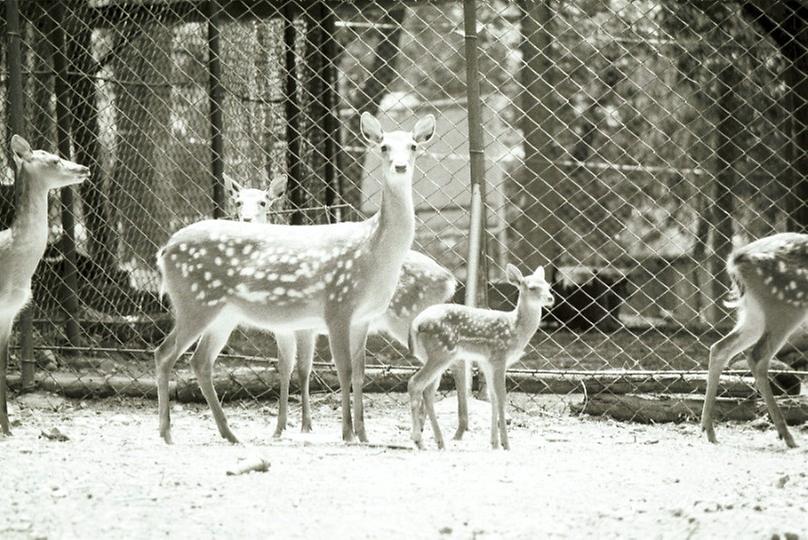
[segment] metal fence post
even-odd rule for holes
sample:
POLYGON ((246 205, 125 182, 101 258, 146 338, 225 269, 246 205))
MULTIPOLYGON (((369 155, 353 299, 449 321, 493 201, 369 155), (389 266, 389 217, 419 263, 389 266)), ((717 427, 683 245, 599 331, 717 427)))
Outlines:
POLYGON ((221 70, 219 18, 221 7, 217 0, 210 0, 208 4, 207 36, 208 40, 209 114, 211 141, 211 166, 213 185, 213 200, 214 204, 213 217, 217 219, 225 216, 224 167, 223 136, 223 91, 221 83, 221 70))
MULTIPOLYGON (((6 0, 7 63, 8 79, 8 120, 11 133, 25 135, 25 125, 22 80, 21 35, 18 0, 6 0)), ((21 385, 24 390, 34 385, 33 332, 32 311, 30 305, 20 313, 18 325, 20 340, 21 385)), ((18 175, 15 181, 15 200, 19 201, 23 186, 18 175)))
MULTIPOLYGON (((78 319, 79 310, 77 268, 76 264, 77 260, 75 237, 74 194, 72 185, 61 189, 62 210, 61 215, 63 229, 60 248, 65 264, 63 279, 59 297, 66 317, 65 329, 68 345, 72 348, 81 346, 81 330, 78 319)), ((56 16, 57 24, 54 35, 54 67, 56 74, 54 85, 56 101, 57 146, 59 155, 68 159, 71 155, 70 133, 71 129, 70 96, 70 87, 67 80, 67 60, 65 55, 64 6, 59 5, 56 16)))
POLYGON ((486 225, 485 189, 485 163, 478 62, 478 49, 476 23, 476 0, 464 0, 464 26, 465 40, 466 86, 468 109, 469 152, 471 189, 471 212, 469 230, 469 239, 467 263, 467 275, 464 304, 472 306, 477 305, 480 300, 487 306, 487 274, 481 271, 485 266, 484 248, 485 244, 484 233, 486 225), (480 282, 481 274, 484 279, 480 282))

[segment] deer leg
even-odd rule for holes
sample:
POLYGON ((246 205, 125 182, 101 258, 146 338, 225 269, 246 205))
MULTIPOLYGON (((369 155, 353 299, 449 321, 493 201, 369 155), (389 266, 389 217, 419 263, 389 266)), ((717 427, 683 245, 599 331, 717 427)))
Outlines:
POLYGON ((198 338, 212 317, 200 320, 198 324, 191 325, 192 320, 178 314, 176 319, 175 326, 163 342, 155 351, 155 364, 158 392, 158 410, 160 435, 167 444, 172 444, 170 429, 170 409, 169 382, 172 370, 177 360, 198 338))
POLYGON ((743 318, 729 334, 712 345, 710 349, 707 385, 702 414, 702 430, 705 431, 709 442, 713 443, 717 442, 715 435, 713 423, 713 414, 720 375, 729 360, 736 355, 749 347, 759 338, 762 331, 763 322, 756 315, 753 321, 746 317, 752 313, 746 313, 743 318))
POLYGON ((494 377, 494 370, 492 366, 486 363, 481 362, 479 366, 484 376, 485 386, 487 392, 487 396, 491 405, 491 436, 490 438, 492 449, 499 449, 498 418, 497 396, 495 392, 494 377))
POLYGON ((434 437, 438 448, 443 449, 445 448, 445 444, 436 415, 434 407, 435 395, 440 382, 440 377, 438 377, 426 387, 423 393, 424 399, 424 404, 429 417, 434 437))
POLYGON ((352 424, 350 395, 351 379, 351 361, 350 328, 343 317, 333 317, 338 322, 328 327, 331 354, 337 370, 341 392, 342 422, 342 437, 345 442, 353 441, 354 432, 352 424))
POLYGON ((505 415, 506 393, 506 372, 504 362, 503 365, 495 367, 493 381, 488 381, 494 388, 493 392, 496 396, 497 421, 499 430, 499 436, 502 447, 505 451, 510 449, 508 438, 505 415))
POLYGON ((280 382, 280 392, 276 427, 273 437, 279 439, 287 426, 288 412, 288 403, 290 379, 292 369, 296 361, 297 350, 296 333, 290 333, 276 332, 275 337, 278 350, 278 367, 280 382))
POLYGON ((7 374, 9 354, 9 345, 12 329, 12 322, 4 321, 0 326, 0 430, 5 435, 11 435, 10 430, 7 403, 7 374))
POLYGON ((317 335, 314 331, 298 331, 296 333, 298 358, 297 365, 298 380, 301 391, 302 412, 301 431, 305 433, 311 432, 312 426, 310 407, 310 378, 315 350, 317 335))
POLYGON ((783 345, 800 321, 802 316, 789 317, 782 310, 777 316, 767 317, 767 330, 752 349, 747 359, 751 370, 755 378, 756 385, 766 404, 769 415, 777 430, 779 437, 784 440, 789 449, 797 446, 787 427, 783 414, 774 397, 768 375, 770 361, 783 345))
MULTIPOLYGON (((425 353, 424 365, 411 377, 408 383, 408 392, 410 400, 412 420, 412 430, 411 437, 417 448, 423 448, 422 435, 424 420, 424 411, 427 407, 425 400, 425 392, 428 387, 434 384, 436 389, 439 384, 441 375, 451 363, 453 357, 447 352, 436 349, 441 346, 434 343, 427 343, 418 348, 425 353)), ((438 436, 436 432, 436 440, 438 436)))
POLYGON ((351 369, 351 379, 353 392, 354 406, 354 432, 360 442, 368 442, 364 424, 363 391, 366 347, 368 328, 367 323, 363 323, 355 326, 351 329, 352 364, 351 369))
POLYGON ((203 335, 191 359, 191 364, 201 390, 208 404, 221 436, 232 443, 239 443, 237 439, 230 429, 212 381, 212 369, 216 358, 226 343, 233 329, 230 325, 214 328, 210 328, 203 335))
POLYGON ((453 368, 453 374, 457 393, 458 405, 458 426, 453 438, 455 440, 461 440, 463 435, 468 429, 468 388, 469 372, 470 362, 463 360, 456 362, 453 368))

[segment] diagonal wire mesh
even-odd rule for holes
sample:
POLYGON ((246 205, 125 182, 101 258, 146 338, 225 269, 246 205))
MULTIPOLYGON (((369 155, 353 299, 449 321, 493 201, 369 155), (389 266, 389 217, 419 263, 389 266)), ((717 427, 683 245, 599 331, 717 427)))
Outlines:
MULTIPOLYGON (((327 223, 365 218, 379 208, 381 166, 359 135, 359 113, 371 112, 388 128, 431 112, 438 120, 437 137, 418 158, 414 189, 417 224, 415 247, 466 280, 471 198, 462 6, 457 2, 206 2, 191 0, 78 0, 61 5, 35 0, 21 4, 26 126, 34 147, 56 149, 59 129, 68 134, 73 159, 92 167, 93 177, 78 190, 71 209, 51 199, 51 245, 33 281, 38 384, 74 395, 153 395, 151 351, 172 325, 170 311, 159 290, 154 253, 180 227, 214 215, 216 207, 233 219, 237 210, 213 162, 242 186, 267 190, 274 178, 286 177, 286 193, 270 205, 273 223, 327 223), (68 257, 75 250, 77 273, 67 283, 68 257), (63 233, 63 212, 75 216, 75 230, 63 233), (64 309, 72 290, 79 306, 64 309), (68 331, 69 321, 79 324, 77 336, 68 331)), ((548 393, 700 393, 709 347, 734 320, 722 303, 730 290, 723 263, 732 247, 776 231, 807 229, 808 198, 805 9, 797 2, 639 0, 511 2, 488 0, 478 2, 479 81, 482 94, 486 168, 486 295, 491 308, 512 309, 517 291, 503 280, 505 263, 512 262, 526 270, 547 264, 557 300, 508 381, 512 389, 548 393)), ((243 329, 231 338, 218 371, 225 398, 276 396, 275 345, 271 335, 243 329)), ((402 344, 381 336, 371 338, 368 389, 403 391, 415 367, 402 344)), ((317 349, 315 390, 333 391, 337 386, 324 339, 317 349)), ((786 351, 782 385, 793 384, 793 371, 806 365, 801 333, 786 351)), ((3 225, 12 223, 13 179, 8 171, 3 180, 3 225)), ((752 395, 744 378, 725 385, 725 395, 752 395)))

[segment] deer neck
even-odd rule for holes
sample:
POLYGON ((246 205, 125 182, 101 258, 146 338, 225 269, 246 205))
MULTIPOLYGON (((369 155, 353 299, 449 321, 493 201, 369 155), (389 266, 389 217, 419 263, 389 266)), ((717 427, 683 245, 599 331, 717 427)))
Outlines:
POLYGON ((516 307, 514 311, 516 329, 519 336, 520 348, 523 348, 538 329, 541 317, 541 305, 532 305, 525 299, 525 295, 520 294, 516 307))
POLYGON ((408 179, 403 178, 390 181, 386 179, 382 195, 381 205, 378 214, 378 223, 377 234, 379 251, 384 254, 402 259, 411 246, 414 235, 415 220, 411 186, 412 178, 411 173, 408 179))
POLYGON ((33 183, 30 176, 24 167, 19 171, 17 181, 22 181, 22 192, 15 213, 15 217, 11 227, 11 246, 19 272, 29 276, 33 273, 46 248, 48 235, 48 203, 47 190, 39 189, 33 183))

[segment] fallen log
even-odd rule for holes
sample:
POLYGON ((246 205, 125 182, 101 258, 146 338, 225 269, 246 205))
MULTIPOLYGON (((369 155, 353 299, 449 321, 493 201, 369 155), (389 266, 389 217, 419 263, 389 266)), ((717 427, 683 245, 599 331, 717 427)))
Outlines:
MULTIPOLYGON (((616 420, 643 423, 676 423, 700 420, 703 403, 703 399, 689 396, 669 395, 641 395, 627 394, 621 395, 599 394, 585 399, 582 403, 571 406, 572 413, 599 416, 607 416, 616 420)), ((716 399, 715 416, 717 420, 752 421, 766 414, 765 404, 761 400, 725 398, 716 399)), ((796 425, 808 422, 808 398, 784 398, 778 402, 789 425, 796 425)))
MULTIPOLYGON (((521 370, 508 373, 506 381, 508 391, 539 394, 558 394, 583 393, 590 396, 636 394, 705 394, 706 378, 704 374, 651 374, 611 372, 541 373, 521 370)), ((153 375, 107 375, 79 371, 63 372, 39 371, 35 377, 38 388, 68 397, 80 399, 118 396, 157 399, 156 384, 153 375)), ((223 366, 214 373, 213 382, 221 401, 241 399, 278 399, 280 384, 279 375, 274 367, 231 367, 223 366)), ((364 391, 371 393, 406 392, 407 383, 414 369, 403 367, 368 366, 364 391)), ((192 371, 179 370, 170 383, 170 397, 179 402, 205 402, 192 371)), ((718 395, 722 397, 751 398, 756 396, 752 378, 735 375, 724 375, 721 380, 718 395)), ((311 392, 333 392, 339 389, 338 377, 334 369, 321 369, 312 373, 311 392)), ((446 391, 454 390, 454 381, 448 371, 441 380, 440 389, 446 391)), ((19 389, 19 375, 8 377, 9 388, 19 389)), ((292 394, 299 393, 297 378, 293 376, 289 387, 292 394)), ((775 395, 783 395, 786 391, 775 385, 775 395)))

